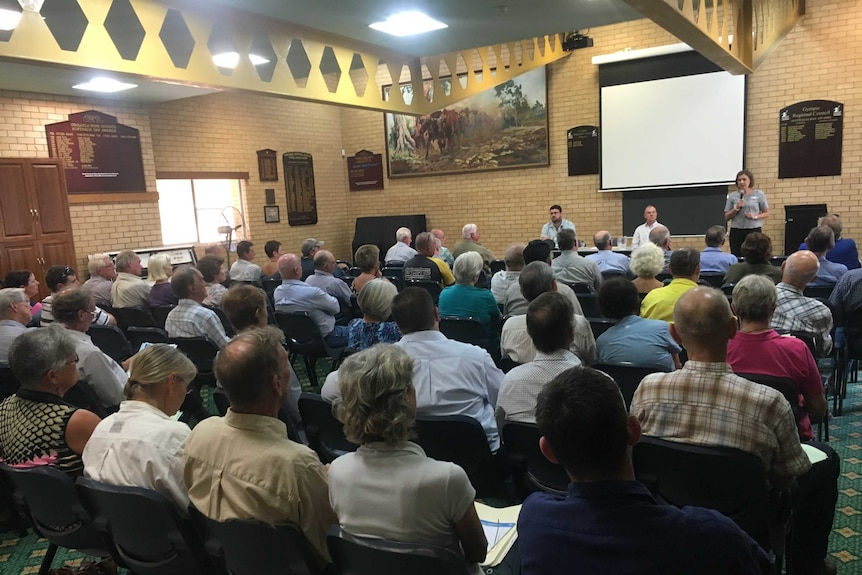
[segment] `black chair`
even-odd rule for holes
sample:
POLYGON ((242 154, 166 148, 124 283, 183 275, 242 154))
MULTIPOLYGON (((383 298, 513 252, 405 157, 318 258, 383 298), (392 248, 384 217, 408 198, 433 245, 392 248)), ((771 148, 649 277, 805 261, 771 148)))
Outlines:
POLYGON ((11 371, 11 369, 7 363, 0 363, 0 401, 1 401, 16 393, 20 386, 20 383, 11 371))
POLYGON ((862 308, 847 313, 843 320, 846 343, 844 349, 837 350, 835 385, 833 392, 833 416, 840 416, 843 412, 843 402, 846 397, 848 383, 856 380, 858 362, 862 357, 862 308))
POLYGON ((113 542, 115 550, 130 570, 137 575, 207 574, 212 572, 213 566, 190 522, 180 517, 173 503, 160 493, 146 488, 113 486, 80 476, 76 482, 77 491, 92 520, 94 527, 113 542))
POLYGON ((667 285, 667 283, 673 279, 673 278, 672 274, 665 272, 661 272, 655 276, 655 279, 662 282, 666 285, 667 285))
POLYGON ((422 447, 428 457, 439 460, 453 462, 464 469, 477 493, 478 498, 501 495, 500 467, 491 452, 485 431, 480 423, 471 417, 462 415, 440 416, 419 415, 416 420, 416 428, 417 437, 414 441, 422 447))
POLYGON ((400 267, 392 265, 393 262, 389 262, 381 271, 381 275, 394 284, 399 292, 403 289, 404 285, 403 274, 403 261, 400 267))
POLYGON ((699 277, 699 282, 714 288, 720 288, 723 284, 724 273, 701 273, 699 277))
POLYGON ((659 498, 675 506, 698 506, 716 510, 734 521, 765 549, 772 549, 776 556, 776 566, 779 573, 784 552, 785 527, 789 516, 789 500, 779 502, 780 495, 771 493, 761 460, 755 455, 731 448, 682 444, 644 436, 633 448, 633 461, 636 478, 647 485, 659 498))
POLYGON ((505 271, 506 267, 505 260, 499 259, 495 259, 490 262, 490 271, 492 276, 498 272, 505 271))
POLYGON ((507 355, 502 357, 498 363, 498 367, 505 373, 507 373, 513 369, 521 364, 513 360, 507 355))
POLYGON ((271 306, 274 308, 274 292, 278 286, 282 285, 282 279, 273 279, 269 278, 262 281, 263 287, 271 306))
POLYGON ((483 348, 488 349, 490 345, 490 336, 487 329, 481 321, 472 317, 440 316, 439 329, 447 338, 466 343, 469 343, 483 348))
POLYGON ((725 283, 720 286, 721 291, 729 298, 731 298, 733 290, 736 284, 732 283, 725 283))
POLYGON ((630 407, 633 396, 642 379, 648 374, 667 371, 665 367, 647 366, 638 366, 628 362, 618 362, 616 363, 602 363, 593 365, 592 367, 607 374, 612 377, 619 387, 624 399, 627 410, 630 407))
POLYGON ((289 350, 292 355, 297 355, 302 357, 312 386, 316 389, 320 389, 320 385, 316 370, 317 360, 324 357, 332 358, 332 369, 336 368, 341 358, 344 348, 333 348, 328 345, 321 334, 317 325, 306 312, 287 312, 276 310, 275 315, 277 324, 285 335, 289 350))
POLYGON ((180 419, 187 423, 193 417, 200 421, 211 416, 203 404, 201 396, 201 391, 204 386, 215 387, 216 381, 213 369, 214 361, 219 349, 217 345, 205 336, 186 338, 171 338, 170 342, 177 345, 177 349, 187 356, 195 365, 198 371, 197 375, 189 387, 186 398, 181 408, 183 413, 180 419))
POLYGON ((430 294, 436 306, 439 301, 439 299, 442 288, 439 282, 427 280, 422 280, 420 281, 406 281, 404 285, 406 287, 418 287, 426 290, 430 294))
POLYGON ((592 284, 572 283, 563 282, 571 288, 575 293, 579 295, 584 294, 595 294, 596 290, 592 284))
POLYGON ((583 310, 583 315, 587 318, 602 318, 603 316, 598 306, 596 293, 577 293, 577 298, 583 310))
POLYGON ((290 526, 275 526, 256 520, 231 520, 220 522, 207 517, 190 504, 189 511, 191 521, 202 540, 208 554, 231 575, 257 575, 275 573, 282 575, 310 575, 319 573, 319 560, 316 560, 309 544, 300 532, 290 526))
POLYGON ((341 529, 337 525, 330 528, 327 538, 327 545, 339 575, 468 575, 468 569, 464 559, 448 549, 431 545, 399 542, 355 536, 341 529))
POLYGON ((127 338, 134 354, 138 351, 143 343, 170 343, 170 338, 165 330, 155 327, 129 327, 126 333, 127 338))
POLYGON ((87 382, 80 380, 63 395, 63 401, 82 409, 90 411, 103 419, 117 410, 119 406, 111 406, 109 409, 104 406, 94 390, 87 382))
POLYGON ((91 325, 88 330, 87 335, 89 335, 93 343, 104 353, 119 363, 124 361, 133 355, 134 351, 128 340, 122 331, 118 327, 107 325, 91 325))
POLYGON ((632 277, 628 274, 620 270, 604 270, 600 272, 604 281, 611 278, 616 277, 632 277))
POLYGON ((833 283, 832 285, 814 286, 806 286, 803 291, 803 295, 807 297, 813 298, 824 299, 828 300, 835 286, 833 283))
POLYGON ((569 478, 561 465, 550 462, 541 452, 539 448, 539 442, 540 434, 535 424, 506 421, 503 426, 502 433, 503 440, 509 460, 519 497, 524 498, 531 492, 543 491, 560 495, 565 495, 568 491, 569 478))
POLYGON ((318 394, 302 393, 298 403, 299 412, 305 426, 305 430, 309 445, 318 455, 322 463, 329 463, 345 453, 355 451, 359 446, 348 441, 345 437, 342 423, 336 419, 333 413, 333 406, 327 402, 318 394))
POLYGON ((589 320, 590 325, 593 335, 596 339, 616 324, 618 320, 600 318, 590 317, 589 320))
POLYGON ((43 466, 26 469, 20 469, 0 465, 0 470, 14 488, 13 496, 18 507, 29 521, 37 535, 47 540, 49 544, 39 570, 39 575, 48 575, 58 547, 74 549, 84 554, 99 557, 113 556, 120 566, 124 564, 113 551, 112 544, 95 528, 76 491, 73 480, 63 472, 53 466, 43 466))
POLYGON ((236 333, 229 319, 223 310, 220 306, 214 306, 204 305, 203 307, 209 309, 215 313, 218 317, 224 329, 227 336, 231 338, 235 336, 236 333))
POLYGON ((224 389, 215 386, 212 390, 213 401, 220 416, 224 416, 230 406, 230 401, 224 389))
POLYGON ((798 403, 798 391, 795 384, 791 379, 762 374, 744 373, 737 372, 736 375, 753 382, 768 386, 778 391, 783 395, 790 405, 794 420, 798 422, 799 413, 800 409, 798 403))
POLYGON ((157 327, 156 322, 149 308, 137 306, 133 307, 116 308, 114 313, 119 327, 124 330, 131 326, 142 327, 157 327))
POLYGON ((153 318, 154 322, 154 326, 164 330, 167 316, 170 312, 176 306, 172 305, 166 305, 164 306, 158 306, 150 308, 150 312, 153 318))

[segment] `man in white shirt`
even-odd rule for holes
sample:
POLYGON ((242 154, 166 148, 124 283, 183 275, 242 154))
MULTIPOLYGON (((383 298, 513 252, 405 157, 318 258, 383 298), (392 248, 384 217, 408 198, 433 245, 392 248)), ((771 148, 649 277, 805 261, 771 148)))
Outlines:
POLYGON ((115 265, 118 273, 111 288, 111 303, 114 308, 137 307, 149 307, 149 294, 151 286, 140 277, 142 270, 140 257, 133 250, 123 250, 116 256, 115 265))
POLYGON ((239 241, 236 247, 237 261, 231 266, 229 276, 232 281, 253 282, 258 284, 261 280, 262 270, 258 265, 253 263, 255 256, 254 245, 251 241, 239 241))
POLYGON ((524 244, 517 243, 509 246, 505 253, 505 259, 506 269, 498 272, 493 275, 491 281, 491 291, 495 298, 498 304, 505 304, 507 297, 507 291, 510 286, 518 283, 518 277, 525 266, 525 262, 523 254, 525 246, 524 244))
POLYGON ((648 205, 644 212, 645 223, 638 226, 635 230, 632 239, 632 248, 633 250, 642 245, 649 243, 649 233, 655 226, 660 225, 657 221, 657 211, 655 207, 651 205, 648 205))
POLYGON ((562 210, 561 206, 555 204, 549 208, 549 212, 550 220, 544 224, 540 233, 540 239, 545 240, 549 239, 554 240, 555 247, 557 244, 557 235, 560 230, 565 229, 576 231, 575 225, 570 221, 562 217, 562 210))
POLYGON ((412 239, 412 234, 411 230, 405 227, 401 227, 396 232, 396 242, 387 252, 383 262, 405 262, 413 257, 417 254, 416 250, 411 247, 412 239))

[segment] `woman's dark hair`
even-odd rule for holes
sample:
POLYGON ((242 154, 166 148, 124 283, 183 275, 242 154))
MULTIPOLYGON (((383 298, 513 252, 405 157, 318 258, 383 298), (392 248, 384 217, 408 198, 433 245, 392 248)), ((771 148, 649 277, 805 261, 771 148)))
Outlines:
POLYGON ((639 315, 640 301, 636 285, 622 275, 610 278, 603 282, 597 296, 597 304, 602 315, 611 319, 621 319, 630 315, 639 315))
POLYGON ((755 184, 755 180, 753 174, 748 170, 742 170, 738 172, 736 176, 735 181, 738 180, 739 176, 742 175, 746 175, 749 179, 749 187, 753 189, 755 184))
POLYGON ((224 262, 222 258, 216 256, 208 255, 198 259, 197 267, 206 283, 213 283, 218 275, 224 262))
POLYGON ((755 232, 747 235, 741 247, 741 251, 746 263, 755 264, 767 263, 772 251, 772 246, 771 239, 766 234, 755 232))
POLYGON ((22 288, 28 285, 30 276, 32 272, 23 268, 22 270, 18 270, 7 273, 3 282, 3 287, 8 288, 22 288))

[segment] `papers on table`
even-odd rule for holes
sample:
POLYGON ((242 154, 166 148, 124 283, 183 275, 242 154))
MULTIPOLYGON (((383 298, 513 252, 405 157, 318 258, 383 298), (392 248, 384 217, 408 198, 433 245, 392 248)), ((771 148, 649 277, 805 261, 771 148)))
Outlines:
POLYGON ((516 523, 522 505, 503 508, 494 508, 477 502, 475 505, 488 542, 488 552, 483 566, 494 567, 501 562, 512 546, 517 537, 516 523))

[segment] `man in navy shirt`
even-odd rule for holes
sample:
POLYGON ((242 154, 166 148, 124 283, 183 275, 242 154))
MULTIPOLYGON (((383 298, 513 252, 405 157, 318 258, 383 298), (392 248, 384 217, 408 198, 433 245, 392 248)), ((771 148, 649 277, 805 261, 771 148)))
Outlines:
POLYGON ((763 550, 732 521, 715 511, 694 507, 679 508, 658 504, 644 485, 635 481, 630 449, 640 438, 640 425, 636 417, 628 415, 619 389, 611 378, 591 368, 579 367, 564 372, 551 381, 539 395, 535 415, 541 436, 540 449, 547 459, 563 466, 571 480, 566 497, 541 492, 531 494, 524 502, 518 521, 518 533, 523 575, 567 575, 572 572, 652 575, 697 574, 761 574, 770 571, 769 559, 763 550))
MULTIPOLYGON (((832 229, 834 233, 835 244, 833 248, 828 251, 825 256, 828 261, 845 265, 849 270, 861 268, 860 264, 858 250, 855 241, 852 239, 842 237, 843 224, 840 218, 837 214, 832 214, 819 218, 818 226, 826 225, 832 229)), ((798 250, 806 250, 810 249, 804 241, 798 250)))

